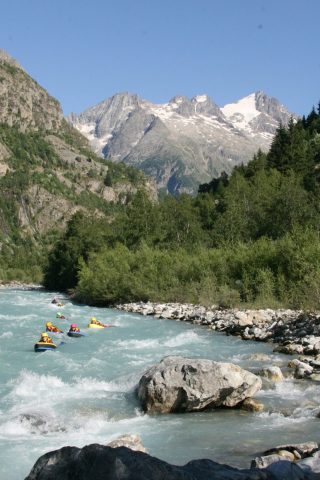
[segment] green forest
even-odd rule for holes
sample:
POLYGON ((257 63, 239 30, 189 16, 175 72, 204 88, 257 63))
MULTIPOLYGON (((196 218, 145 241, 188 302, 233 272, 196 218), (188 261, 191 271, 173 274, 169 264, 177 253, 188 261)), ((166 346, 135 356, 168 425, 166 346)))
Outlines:
POLYGON ((61 227, 53 228, 43 234, 36 229, 35 203, 39 202, 39 198, 30 198, 29 191, 41 189, 58 199, 63 197, 70 206, 82 207, 93 214, 103 216, 111 216, 122 205, 107 201, 99 194, 86 189, 86 182, 91 179, 105 186, 115 186, 119 183, 123 185, 143 186, 145 177, 140 171, 123 164, 117 164, 99 157, 90 150, 85 139, 64 120, 61 130, 55 133, 71 150, 78 159, 77 154, 82 154, 90 168, 88 172, 81 172, 61 159, 48 139, 49 132, 41 131, 23 131, 17 126, 11 126, 0 122, 0 151, 3 144, 10 154, 6 160, 9 168, 4 175, 0 175, 0 281, 42 282, 49 251, 61 235, 61 227), (28 216, 29 227, 27 230, 22 228, 20 215, 21 209, 35 214, 28 216), (62 175, 69 180, 69 185, 61 179, 62 175))
POLYGON ((44 284, 48 289, 68 291, 79 301, 102 306, 131 301, 168 301, 187 302, 224 307, 246 306, 251 307, 285 307, 314 309, 320 307, 320 240, 319 236, 320 214, 320 107, 296 122, 291 121, 288 127, 280 126, 267 154, 259 151, 249 163, 236 167, 230 176, 223 174, 209 183, 200 186, 198 194, 194 197, 182 195, 178 198, 164 195, 159 202, 152 202, 144 191, 137 192, 131 203, 103 219, 78 213, 69 221, 66 230, 54 245, 44 264, 44 284))

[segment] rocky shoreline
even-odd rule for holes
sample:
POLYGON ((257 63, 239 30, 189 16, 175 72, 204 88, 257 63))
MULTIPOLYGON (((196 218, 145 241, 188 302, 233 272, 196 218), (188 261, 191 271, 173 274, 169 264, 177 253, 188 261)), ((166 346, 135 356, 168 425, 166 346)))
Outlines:
POLYGON ((45 288, 42 285, 38 284, 29 284, 21 282, 15 281, 6 281, 0 280, 0 289, 3 288, 8 288, 24 290, 40 290, 45 288))
POLYGON ((301 356, 290 365, 294 369, 296 378, 302 378, 309 377, 315 380, 320 380, 320 313, 315 313, 284 309, 274 310, 270 309, 248 310, 207 308, 203 306, 190 304, 138 302, 117 305, 116 308, 123 311, 164 319, 188 322, 197 325, 204 326, 214 331, 223 332, 228 335, 235 335, 240 337, 244 340, 251 340, 275 343, 274 351, 282 353, 301 356))

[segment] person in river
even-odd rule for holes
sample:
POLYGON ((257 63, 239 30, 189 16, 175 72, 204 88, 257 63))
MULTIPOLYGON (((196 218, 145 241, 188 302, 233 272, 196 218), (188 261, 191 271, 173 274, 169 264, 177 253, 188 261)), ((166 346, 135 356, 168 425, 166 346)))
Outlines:
POLYGON ((52 324, 52 322, 47 322, 46 325, 46 331, 57 333, 63 333, 62 330, 52 324))
POLYGON ((59 312, 56 314, 56 318, 61 319, 65 319, 65 317, 62 313, 61 315, 61 312, 59 312))
POLYGON ((90 322, 92 324, 102 326, 102 327, 106 327, 106 325, 105 325, 98 320, 97 321, 96 317, 91 317, 90 322))
POLYGON ((51 338, 51 336, 50 338, 46 332, 44 332, 43 334, 42 332, 39 342, 44 343, 50 343, 52 344, 53 342, 51 338))
POLYGON ((80 332, 80 328, 78 328, 77 324, 74 323, 70 325, 69 333, 70 332, 80 332))
POLYGON ((64 307, 64 304, 61 302, 60 302, 55 296, 51 302, 51 304, 53 304, 59 307, 64 307))

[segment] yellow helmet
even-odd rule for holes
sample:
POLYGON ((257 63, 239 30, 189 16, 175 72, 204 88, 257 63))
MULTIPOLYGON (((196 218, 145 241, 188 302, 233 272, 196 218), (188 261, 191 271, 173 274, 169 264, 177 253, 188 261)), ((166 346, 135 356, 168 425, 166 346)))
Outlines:
POLYGON ((48 334, 45 332, 41 334, 41 337, 48 337, 48 334))
POLYGON ((90 321, 91 320, 92 321, 96 321, 97 320, 96 317, 91 317, 90 321))
POLYGON ((46 327, 48 327, 52 326, 52 322, 47 322, 46 325, 46 327))

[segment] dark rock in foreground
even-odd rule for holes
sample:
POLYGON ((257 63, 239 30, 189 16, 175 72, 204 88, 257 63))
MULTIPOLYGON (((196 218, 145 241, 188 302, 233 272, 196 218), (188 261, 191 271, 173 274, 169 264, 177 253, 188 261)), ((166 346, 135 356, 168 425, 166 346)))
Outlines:
POLYGON ((144 480, 284 480, 314 480, 320 477, 310 472, 304 471, 291 462, 282 461, 272 465, 266 469, 241 470, 217 463, 210 460, 194 460, 181 467, 172 465, 141 452, 135 452, 125 447, 113 448, 96 444, 92 444, 82 448, 72 447, 66 447, 46 454, 38 459, 26 480, 144 480))
POLYGON ((261 387, 262 383, 260 378, 236 365, 229 363, 225 363, 204 359, 194 359, 177 356, 169 356, 162 359, 160 363, 147 370, 140 380, 138 388, 138 396, 145 411, 154 413, 199 411, 208 408, 221 407, 234 407, 247 398, 253 396, 261 387))

